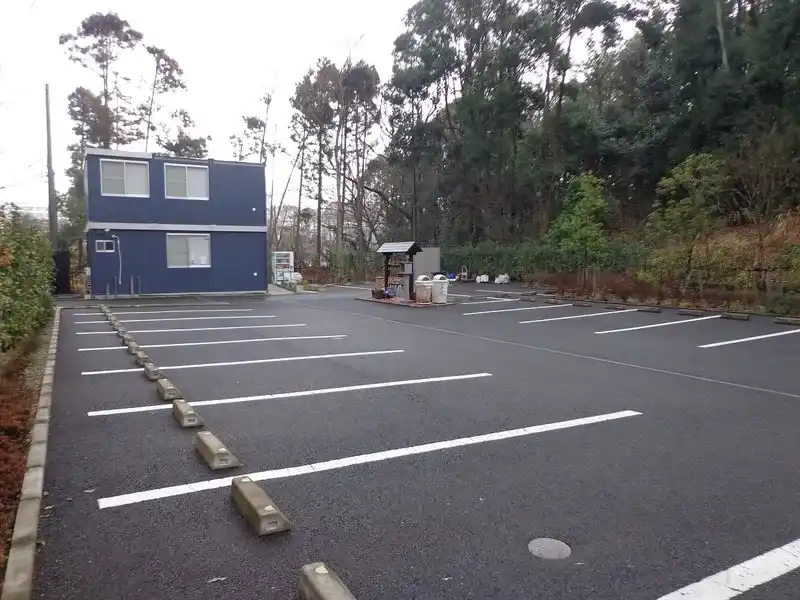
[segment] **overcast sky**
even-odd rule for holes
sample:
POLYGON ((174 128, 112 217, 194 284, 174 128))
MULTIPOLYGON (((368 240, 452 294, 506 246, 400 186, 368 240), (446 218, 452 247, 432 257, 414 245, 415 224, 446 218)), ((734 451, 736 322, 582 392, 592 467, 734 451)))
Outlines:
MULTIPOLYGON (((277 125, 277 139, 294 151, 287 134, 291 109, 288 102, 297 81, 323 55, 340 65, 349 53, 354 61, 362 58, 376 66, 384 82, 391 73, 391 54, 394 38, 403 31, 402 19, 414 0, 231 0, 223 2, 176 0, 0 0, 0 203, 13 202, 25 207, 47 207, 44 84, 50 83, 54 167, 58 191, 65 191, 68 184, 63 173, 68 164, 67 146, 73 138, 67 112, 67 95, 81 84, 99 92, 99 78, 68 61, 58 38, 61 33, 73 33, 83 18, 95 12, 116 12, 144 35, 144 42, 164 48, 183 67, 188 90, 175 97, 169 104, 187 109, 197 123, 196 134, 211 135, 210 157, 228 159, 232 154, 227 136, 241 131, 241 115, 262 113, 259 99, 267 92, 273 92, 269 137, 277 125)), ((279 196, 290 170, 291 159, 276 161, 276 192, 279 196)), ((136 76, 149 77, 151 66, 145 62, 133 66, 136 76)))

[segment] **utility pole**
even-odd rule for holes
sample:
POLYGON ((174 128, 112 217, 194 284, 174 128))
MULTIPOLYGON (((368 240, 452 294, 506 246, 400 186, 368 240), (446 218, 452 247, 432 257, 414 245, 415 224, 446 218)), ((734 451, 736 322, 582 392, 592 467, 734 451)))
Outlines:
POLYGON ((46 125, 47 145, 47 168, 48 190, 48 207, 51 248, 54 253, 57 249, 58 239, 57 204, 52 159, 52 147, 51 128, 50 107, 49 84, 45 84, 46 125))

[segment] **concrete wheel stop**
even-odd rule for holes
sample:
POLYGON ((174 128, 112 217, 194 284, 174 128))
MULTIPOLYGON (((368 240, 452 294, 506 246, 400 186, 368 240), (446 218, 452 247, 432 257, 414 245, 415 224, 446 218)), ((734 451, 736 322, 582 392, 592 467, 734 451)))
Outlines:
POLYGON ((152 362, 146 362, 143 366, 143 371, 146 378, 150 381, 156 381, 164 378, 164 376, 157 366, 152 362))
POLYGON ((181 427, 186 428, 200 427, 203 426, 203 422, 200 416, 189 403, 182 399, 177 399, 173 401, 172 414, 181 427))
POLYGON ((129 341, 127 345, 129 353, 133 355, 140 351, 139 345, 132 341, 129 341))
POLYGON ((144 367, 144 364, 148 362, 152 362, 147 354, 139 348, 134 355, 136 364, 141 367, 144 367))
POLYGON ((749 321, 750 315, 746 313, 723 312, 720 316, 721 319, 725 319, 741 321, 749 321))
POLYGON ((777 317, 774 319, 774 323, 779 324, 787 325, 800 326, 800 318, 786 317, 777 317))
POLYGON ((231 495, 239 511, 258 536, 267 535, 289 531, 291 527, 291 523, 262 488, 257 485, 252 479, 246 476, 232 478, 231 495))
POLYGON ((323 562, 318 562, 304 565, 301 569, 298 593, 300 600, 356 600, 354 596, 334 571, 323 562))
POLYGON ((662 311, 662 307, 658 306, 641 306, 636 309, 640 312, 657 313, 663 312, 662 311))
POLYGON ((216 436, 207 431, 197 432, 195 439, 195 447, 197 451, 208 464, 212 470, 217 470, 242 466, 239 461, 216 436))
POLYGON ((183 395, 176 386, 167 379, 162 377, 157 380, 157 391, 161 400, 171 402, 175 400, 183 399, 183 395))

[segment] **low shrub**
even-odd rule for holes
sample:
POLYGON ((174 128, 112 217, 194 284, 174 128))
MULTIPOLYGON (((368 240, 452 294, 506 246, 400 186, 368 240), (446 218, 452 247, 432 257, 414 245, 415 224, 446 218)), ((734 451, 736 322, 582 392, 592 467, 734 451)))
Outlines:
POLYGON ((5 205, 0 208, 0 353, 9 350, 36 331, 50 318, 52 308, 53 261, 46 230, 40 223, 24 215, 12 205, 5 205))

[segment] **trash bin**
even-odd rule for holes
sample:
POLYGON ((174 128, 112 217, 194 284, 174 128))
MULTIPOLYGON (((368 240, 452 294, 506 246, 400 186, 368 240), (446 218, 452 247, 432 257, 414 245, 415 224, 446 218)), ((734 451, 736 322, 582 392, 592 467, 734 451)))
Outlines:
POLYGON ((432 293, 433 281, 431 281, 429 276, 425 275, 420 275, 416 280, 414 285, 415 289, 417 303, 432 303, 432 293))
POLYGON ((432 285, 432 302, 438 304, 447 303, 447 296, 449 281, 445 275, 437 274, 434 278, 432 285))

